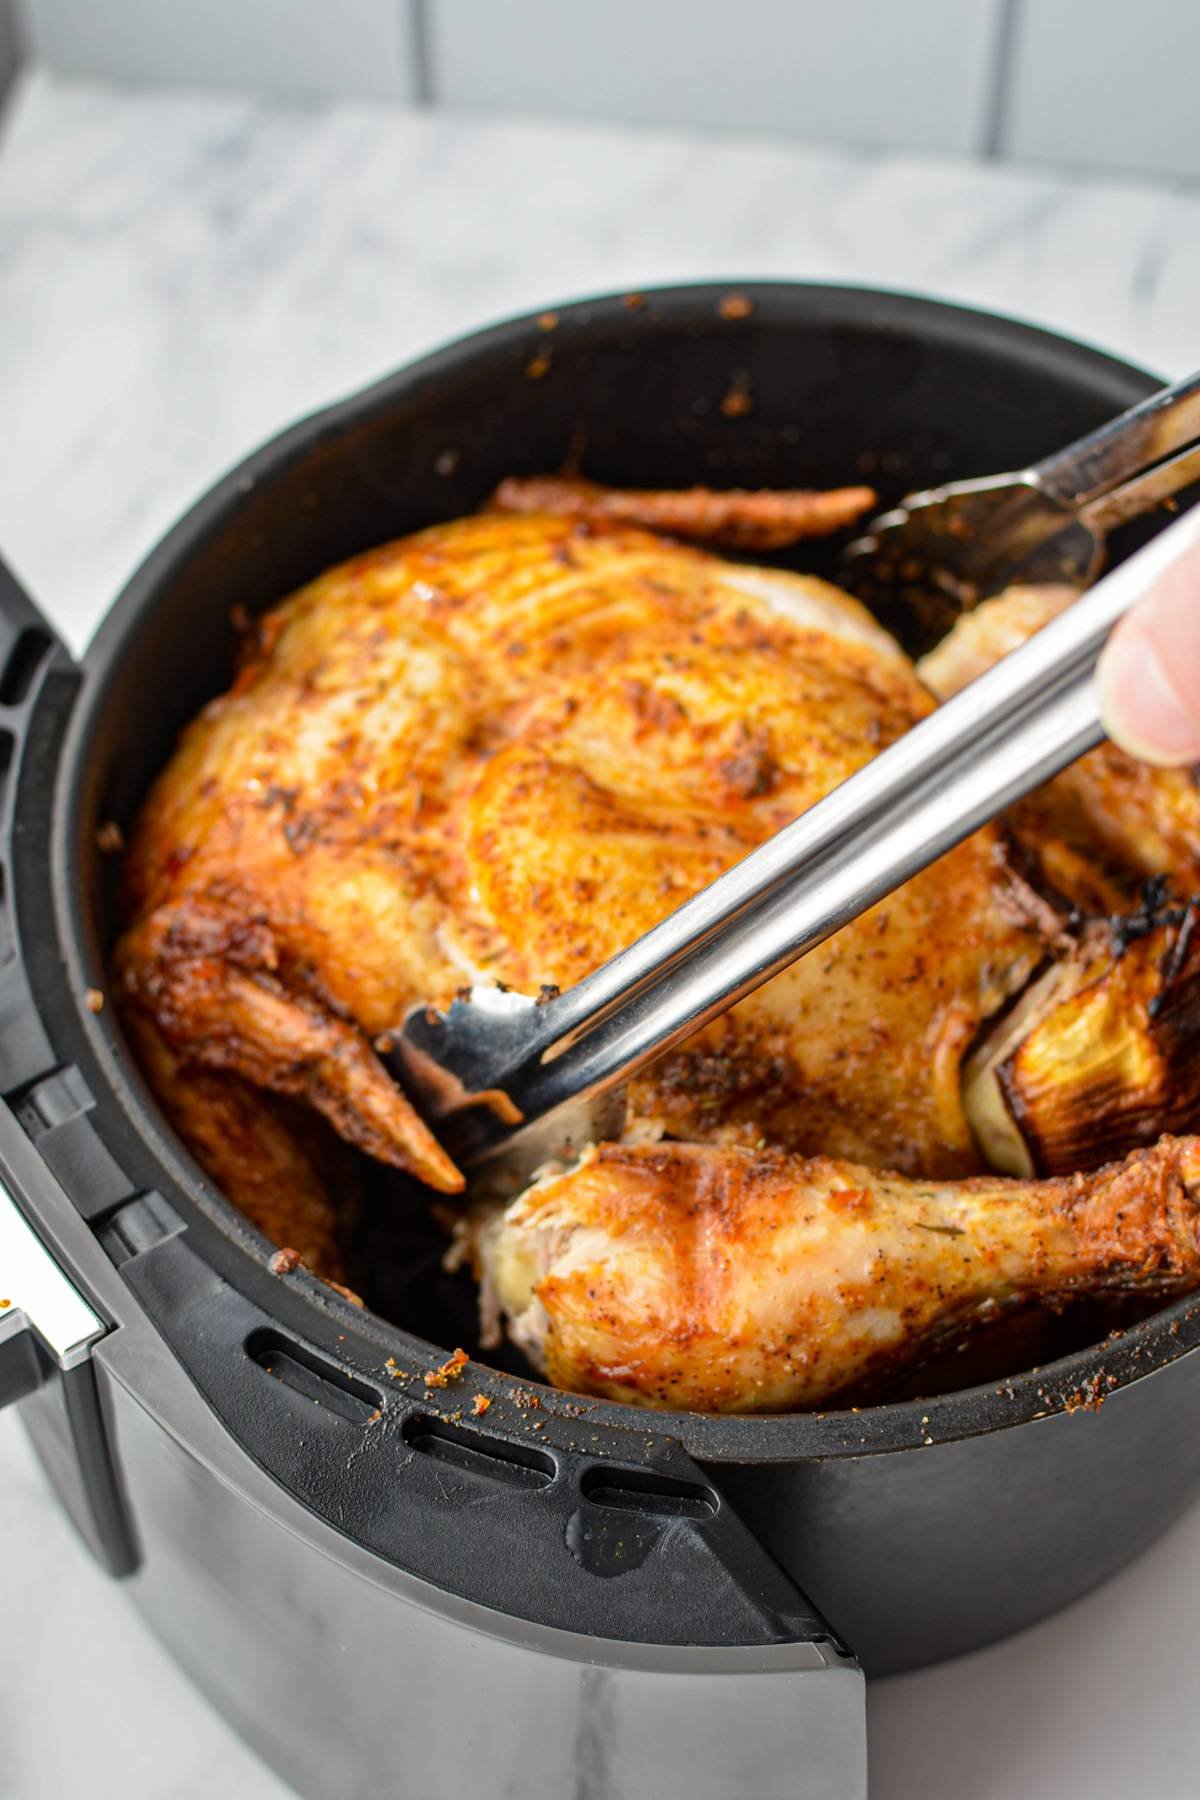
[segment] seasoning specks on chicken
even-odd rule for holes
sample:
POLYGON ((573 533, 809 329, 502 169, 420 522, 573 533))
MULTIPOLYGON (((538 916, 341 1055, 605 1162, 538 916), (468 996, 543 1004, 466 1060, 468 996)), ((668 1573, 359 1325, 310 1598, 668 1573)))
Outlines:
MULTIPOLYGON (((332 569, 257 623, 234 685, 190 726, 143 808, 126 860, 127 929, 115 954, 120 1005, 150 1078, 178 1129, 233 1199, 278 1238, 298 1107, 325 1150, 305 1158, 304 1241, 317 1272, 342 1280, 335 1230, 342 1177, 322 1175, 338 1138, 448 1193, 462 1180, 381 1063, 373 1046, 416 1003, 446 1004, 465 982, 494 978, 526 991, 575 982, 907 730, 934 703, 907 658, 856 602, 818 579, 736 564, 613 519, 670 518, 661 495, 632 495, 599 509, 591 489, 569 513, 493 511, 421 532, 332 569)), ((624 1148, 606 1148, 587 1164, 588 1193, 605 1181, 609 1265, 629 1244, 613 1225, 644 1188, 636 1146, 680 1139, 656 1166, 680 1173, 656 1182, 656 1231, 638 1249, 643 1264, 657 1241, 667 1282, 674 1233, 694 1233, 697 1171, 710 1170, 715 1192, 755 1145, 770 1146, 772 1212, 813 1179, 803 1159, 825 1154, 916 1177, 965 1178, 987 1166, 980 1149, 1019 1132, 997 1058, 970 1087, 983 1111, 969 1119, 962 1078, 968 1052, 1051 961, 1077 958, 1060 911, 1014 865, 1005 829, 985 829, 631 1083, 624 1148)), ((667 1386, 698 1406, 807 1404, 846 1384, 828 1339, 816 1377, 790 1389, 676 1369, 667 1386)), ((1146 1044, 1173 927, 1130 946, 1146 1044)), ((1025 1086, 1063 1055, 1059 1037, 1009 1043, 1004 1055, 1024 1051, 1025 1086)), ((1130 1142, 1191 1117, 1124 1106, 1130 1142)), ((1042 1098, 1038 1142, 1086 1164, 1078 1130, 1053 1131, 1042 1098)), ((552 1373, 587 1387, 584 1362, 547 1355, 552 1373)), ((1197 827, 1194 812, 1171 818, 1171 843, 1197 827)), ((862 1259, 863 1221, 844 1240, 847 1257, 862 1259)), ((946 1320, 965 1316, 953 1286, 942 1297, 946 1320)), ((1171 1094, 1173 1061, 1159 1054, 1158 1086, 1171 1094)), ((744 1296, 756 1278, 747 1252, 744 1296)))

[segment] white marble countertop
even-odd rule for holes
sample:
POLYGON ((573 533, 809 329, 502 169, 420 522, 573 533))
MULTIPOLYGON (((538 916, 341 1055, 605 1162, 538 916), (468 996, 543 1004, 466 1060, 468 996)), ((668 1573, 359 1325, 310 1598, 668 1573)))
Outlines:
MULTIPOLYGON (((789 276, 888 284, 1022 315, 1176 375, 1200 361, 1200 198, 1140 184, 1104 185, 924 158, 835 153, 662 131, 483 121, 355 106, 289 112, 224 97, 122 92, 37 78, 27 83, 9 116, 0 155, 0 546, 71 643, 82 648, 119 584, 174 516, 225 467, 279 426, 463 329, 574 294, 685 279, 789 276)), ((1124 1574, 1059 1618, 973 1658, 874 1686, 870 1702, 874 1800, 1180 1800, 1200 1788, 1196 1605, 1200 1568, 1200 1510, 1124 1574)), ((198 1697, 141 1625, 123 1592, 96 1571, 52 1504, 13 1416, 0 1419, 0 1792, 24 1800, 196 1800, 215 1792, 262 1800, 284 1791, 198 1697)))

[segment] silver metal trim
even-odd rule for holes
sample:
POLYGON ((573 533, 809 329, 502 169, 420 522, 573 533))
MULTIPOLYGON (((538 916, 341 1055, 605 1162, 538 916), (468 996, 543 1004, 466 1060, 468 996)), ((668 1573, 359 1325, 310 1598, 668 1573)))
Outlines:
POLYGON ((33 1229, 8 1188, 0 1180, 0 1318, 7 1317, 11 1309, 22 1311, 61 1369, 68 1369, 87 1359, 93 1345, 104 1333, 106 1326, 64 1272, 33 1229))

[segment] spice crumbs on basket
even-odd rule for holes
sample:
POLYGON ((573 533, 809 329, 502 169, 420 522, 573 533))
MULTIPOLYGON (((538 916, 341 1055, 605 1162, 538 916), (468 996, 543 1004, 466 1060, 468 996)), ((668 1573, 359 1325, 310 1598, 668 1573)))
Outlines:
POLYGON ((477 1394, 473 1397, 472 1410, 476 1416, 481 1416, 487 1412, 491 1406, 492 1402, 491 1398, 482 1394, 477 1394))
POLYGON ((436 456, 433 466, 436 474, 442 477, 448 477, 455 473, 459 465, 460 459, 460 452, 454 448, 447 448, 436 456))
POLYGON ((544 377, 551 367, 552 360, 548 352, 538 352, 525 367, 526 378, 533 380, 538 380, 544 377))
POLYGON ((537 325, 544 332, 552 332, 557 328, 559 321, 559 315, 553 311, 546 311, 538 316, 537 325))
POLYGON ((643 310, 647 303, 644 295, 637 292, 631 292, 624 297, 624 304, 627 309, 635 312, 643 310))
POLYGON ((84 1001, 86 1007, 92 1014, 99 1014, 103 1009, 105 1001, 103 993, 99 989, 89 988, 85 990, 84 1001))
POLYGON ((1073 1414, 1079 1411, 1099 1412, 1106 1397, 1102 1390, 1103 1374, 1099 1373, 1085 1380, 1070 1396, 1064 1396, 1062 1403, 1066 1414, 1073 1414))
POLYGON ((96 834, 96 844, 102 854, 118 854, 125 848, 124 836, 120 826, 115 820, 108 820, 99 827, 96 834))
POLYGON ((450 1381, 458 1378, 469 1361, 468 1353, 463 1348, 456 1348, 447 1361, 438 1368, 424 1373, 425 1385, 432 1388, 444 1388, 450 1381))
POLYGON ((739 320, 750 316, 753 310, 752 302, 744 294, 728 294, 720 301, 717 309, 720 317, 727 320, 739 320))
POLYGON ((396 1045, 393 1035, 387 1031, 376 1036, 373 1042, 373 1046, 377 1053, 382 1056, 390 1054, 396 1045))
POLYGON ((270 1259, 268 1267, 271 1273, 277 1275, 285 1275, 294 1271, 303 1262, 299 1252, 292 1248, 281 1248, 274 1253, 270 1259))

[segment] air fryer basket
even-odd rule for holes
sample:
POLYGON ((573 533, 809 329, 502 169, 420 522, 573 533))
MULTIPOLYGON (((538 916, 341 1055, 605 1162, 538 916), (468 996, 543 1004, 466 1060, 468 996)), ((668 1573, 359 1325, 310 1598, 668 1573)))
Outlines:
POLYGON ((114 925, 113 869, 95 845, 103 821, 127 824, 184 722, 229 679, 234 605, 260 610, 341 557, 478 505, 502 476, 574 465, 593 478, 633 485, 833 485, 870 479, 886 502, 915 485, 1020 466, 1141 398, 1154 382, 1098 353, 1018 324, 902 296, 782 284, 738 286, 749 307, 722 308, 728 287, 689 288, 561 306, 552 332, 530 317, 454 345, 281 436, 228 476, 173 530, 129 583, 90 651, 54 779, 49 883, 57 943, 41 955, 21 942, 43 993, 57 986, 54 1063, 77 1066, 89 1099, 66 1132, 53 1074, 24 1081, 25 1124, 72 1194, 87 1166, 118 1170, 91 1217, 108 1257, 231 1436, 285 1490, 344 1536, 449 1591, 551 1626, 680 1643, 779 1641, 813 1602, 872 1671, 910 1666, 983 1643, 1061 1606, 1130 1559, 1200 1490, 1196 1310, 1181 1302, 1108 1341, 1032 1370, 933 1398, 813 1415, 750 1418, 657 1414, 569 1397, 476 1363, 450 1390, 427 1389, 421 1380, 469 1330, 470 1312, 440 1285, 420 1194, 392 1190, 370 1213, 374 1246, 391 1237, 402 1291, 370 1290, 400 1325, 356 1309, 303 1273, 271 1275, 269 1246, 214 1190, 167 1129, 131 1060, 110 1007, 94 1016, 80 1002, 87 987, 102 987, 114 925), (551 1492, 560 1462, 597 1490, 599 1461, 620 1462, 619 1491, 651 1495, 661 1515, 683 1520, 673 1586, 649 1586, 636 1605, 586 1577, 612 1544, 561 1557, 565 1515, 547 1523, 545 1569, 530 1569, 528 1511, 492 1537, 480 1513, 452 1517, 410 1486, 401 1518, 392 1462, 382 1455, 346 1455, 347 1429, 368 1426, 413 1468, 500 1459, 512 1493, 551 1492), (1102 1409, 1078 1409, 1077 1394, 1103 1392, 1102 1409), (731 388, 749 398, 749 410, 721 406, 731 388), (762 1544, 798 1590, 777 1583, 762 1544), (484 1419, 470 1411, 477 1391, 493 1402, 484 1419))

